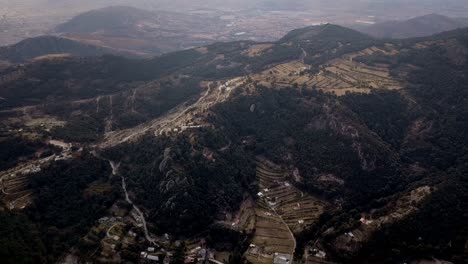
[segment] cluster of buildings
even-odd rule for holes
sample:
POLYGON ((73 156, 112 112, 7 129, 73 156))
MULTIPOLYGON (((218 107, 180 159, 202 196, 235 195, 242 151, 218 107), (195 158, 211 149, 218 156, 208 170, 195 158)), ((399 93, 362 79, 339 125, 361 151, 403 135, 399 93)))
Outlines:
POLYGON ((321 259, 325 259, 326 257, 326 252, 323 251, 316 248, 312 248, 310 251, 311 254, 312 252, 312 255, 316 257, 321 259))
MULTIPOLYGON (((210 251, 209 249, 205 248, 199 246, 191 250, 185 258, 184 263, 189 264, 222 264, 224 263, 214 260, 214 252, 210 251)), ((173 254, 167 251, 165 257, 164 257, 155 253, 156 248, 152 247, 148 247, 147 250, 140 253, 140 257, 144 263, 159 263, 162 258, 164 258, 163 261, 164 264, 170 264, 173 254)))
POLYGON ((160 257, 159 256, 155 254, 155 250, 157 250, 153 247, 148 247, 147 250, 140 253, 140 257, 150 263, 152 262, 157 263, 159 263, 160 259, 160 257))
POLYGON ((41 167, 37 165, 31 165, 29 168, 22 171, 21 174, 25 175, 39 172, 41 171, 41 167))
POLYGON ((292 261, 292 256, 288 254, 279 253, 275 253, 274 256, 274 264, 290 264, 292 261))
POLYGON ((184 125, 178 126, 174 128, 162 129, 158 132, 160 136, 166 133, 181 133, 187 130, 192 129, 196 129, 206 127, 206 125, 200 125, 196 124, 193 122, 188 122, 184 125))
POLYGON ((371 220, 369 220, 363 217, 364 218, 362 218, 359 220, 362 224, 369 225, 373 223, 373 221, 371 220))

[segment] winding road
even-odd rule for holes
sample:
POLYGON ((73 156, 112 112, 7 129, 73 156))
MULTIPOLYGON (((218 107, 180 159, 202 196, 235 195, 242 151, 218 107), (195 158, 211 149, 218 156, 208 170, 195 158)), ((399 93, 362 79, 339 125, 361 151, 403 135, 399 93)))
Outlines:
POLYGON ((295 250, 296 250, 297 243, 294 235, 291 229, 290 228, 283 219, 276 211, 272 206, 269 206, 270 208, 276 215, 287 228, 289 232, 294 244, 293 249, 291 253, 291 258, 290 263, 293 263, 295 250))
MULTIPOLYGON (((131 204, 133 208, 137 213, 142 222, 145 236, 146 240, 153 245, 160 246, 156 243, 156 239, 152 238, 148 230, 146 221, 143 213, 134 203, 129 196, 127 189, 126 180, 124 176, 120 174, 122 184, 122 188, 124 192, 125 196, 125 200, 130 204, 131 204)), ((109 163, 112 168, 112 175, 115 176, 119 174, 118 171, 120 164, 109 160, 109 163)))

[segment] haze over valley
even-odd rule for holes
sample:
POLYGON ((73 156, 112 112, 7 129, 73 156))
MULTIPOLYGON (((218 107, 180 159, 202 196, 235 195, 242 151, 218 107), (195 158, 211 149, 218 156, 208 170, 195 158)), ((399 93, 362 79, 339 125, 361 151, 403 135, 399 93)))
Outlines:
MULTIPOLYGON (((149 30, 154 35, 144 37, 143 43, 128 44, 131 50, 136 46, 145 53, 158 53, 155 47, 148 47, 144 40, 158 41, 157 36, 168 37, 157 30, 165 29, 173 30, 179 44, 162 43, 162 51, 171 51, 166 45, 173 46, 172 50, 220 41, 230 41, 240 39, 247 39, 259 41, 276 41, 292 29, 323 23, 331 23, 349 26, 363 26, 388 21, 403 20, 434 13, 451 17, 468 17, 468 11, 463 1, 458 0, 442 1, 378 1, 374 0, 358 1, 345 0, 333 1, 316 0, 310 1, 297 0, 293 1, 277 0, 231 1, 201 0, 197 1, 179 0, 174 1, 158 0, 142 0, 130 1, 126 0, 76 1, 59 0, 55 1, 36 0, 1 1, 0 18, 1 45, 13 44, 27 38, 48 34, 61 34, 60 25, 85 12, 111 6, 130 6, 155 14, 151 20, 142 15, 134 26, 145 26, 134 30, 149 30), (153 18, 160 17, 161 29, 153 18), (172 12, 170 18, 167 18, 167 12, 172 12), (404 4, 404 9, 400 8, 404 4)), ((106 44, 113 39, 102 39, 99 33, 95 38, 75 34, 83 32, 65 32, 74 33, 73 37, 106 44)), ((132 32, 127 32, 126 36, 133 37, 132 32)), ((136 10, 128 10, 129 16, 136 10)))

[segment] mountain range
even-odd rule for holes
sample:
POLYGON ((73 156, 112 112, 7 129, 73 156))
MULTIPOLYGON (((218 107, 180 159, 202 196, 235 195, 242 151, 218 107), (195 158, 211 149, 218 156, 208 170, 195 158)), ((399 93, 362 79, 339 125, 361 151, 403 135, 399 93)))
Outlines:
POLYGON ((198 46, 202 46, 216 41, 217 35, 220 31, 220 27, 226 26, 218 18, 214 18, 201 15, 180 13, 163 11, 153 12, 125 6, 112 6, 83 13, 56 27, 56 32, 61 35, 71 39, 86 43, 120 50, 128 52, 133 52, 142 55, 152 55, 175 51, 198 46))
POLYGON ((204 258, 225 263, 272 263, 280 258, 311 263, 413 263, 444 260, 463 264, 468 258, 467 199, 468 117, 468 29, 458 29, 427 37, 407 39, 379 39, 338 25, 324 24, 294 30, 275 42, 236 41, 212 44, 149 58, 128 58, 112 55, 93 57, 61 57, 10 65, 0 70, 0 169, 1 208, 0 235, 0 257, 7 263, 47 263, 74 260, 85 262, 135 263, 149 257, 167 258, 176 263, 204 258))

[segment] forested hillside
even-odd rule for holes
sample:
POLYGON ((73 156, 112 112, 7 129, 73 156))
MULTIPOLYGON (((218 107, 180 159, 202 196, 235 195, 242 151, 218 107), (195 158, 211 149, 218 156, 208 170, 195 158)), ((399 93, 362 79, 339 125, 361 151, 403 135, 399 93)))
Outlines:
MULTIPOLYGON (((15 219, 23 219, 28 228, 19 228, 11 242, 0 240, 7 248, 20 249, 34 246, 38 249, 21 257, 23 263, 53 262, 68 257, 86 261, 121 263, 139 261, 141 251, 180 262, 187 255, 193 257, 198 246, 216 253, 213 258, 228 263, 272 263, 276 253, 294 255, 294 260, 310 263, 399 263, 435 258, 463 264, 467 258, 467 216, 468 112, 468 30, 462 29, 424 38, 388 41, 377 40, 352 30, 328 24, 293 31, 278 42, 270 43, 238 42, 220 43, 148 59, 127 59, 115 56, 88 58, 64 58, 28 63, 7 68, 0 73, 0 113, 4 161, 1 165, 0 184, 2 201, 0 234, 16 229, 15 219)), ((13 257, 4 249, 0 255, 13 264, 13 257)))
POLYGON ((115 50, 80 43, 69 39, 50 36, 43 36, 41 37, 31 38, 22 41, 14 45, 3 47, 0 48, 0 60, 8 61, 12 63, 22 63, 34 59, 47 58, 65 56, 73 56, 82 57, 101 56, 99 55, 119 53, 115 50))

